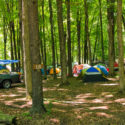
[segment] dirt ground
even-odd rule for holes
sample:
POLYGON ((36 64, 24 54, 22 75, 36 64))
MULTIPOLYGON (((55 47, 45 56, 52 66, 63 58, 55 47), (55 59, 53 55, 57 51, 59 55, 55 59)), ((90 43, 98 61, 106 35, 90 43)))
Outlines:
POLYGON ((62 87, 58 87, 60 82, 60 79, 54 80, 49 80, 43 81, 44 90, 44 103, 47 110, 47 113, 38 118, 37 116, 35 117, 30 116, 29 111, 31 107, 32 103, 32 101, 27 101, 26 98, 26 91, 25 86, 23 83, 15 84, 9 89, 4 89, 0 88, 0 111, 10 115, 15 115, 17 120, 17 125, 125 125, 125 94, 120 94, 118 93, 119 89, 119 85, 117 80, 115 79, 109 79, 111 80, 107 82, 89 83, 84 83, 80 80, 78 80, 75 78, 71 78, 70 80, 69 78, 70 85, 62 87))

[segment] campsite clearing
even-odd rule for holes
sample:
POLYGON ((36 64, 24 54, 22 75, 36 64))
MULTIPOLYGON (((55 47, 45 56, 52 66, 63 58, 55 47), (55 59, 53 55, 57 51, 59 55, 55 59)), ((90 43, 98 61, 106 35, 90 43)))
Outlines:
POLYGON ((111 124, 111 125, 115 124, 119 125, 125 123, 124 117, 125 117, 124 113, 125 111, 125 100, 124 95, 121 95, 117 93, 119 88, 117 79, 113 79, 112 81, 104 82, 88 83, 84 83, 80 80, 77 80, 76 78, 72 78, 68 80, 72 83, 68 86, 60 87, 58 87, 60 80, 61 79, 44 81, 44 102, 48 112, 39 118, 36 116, 37 118, 35 119, 30 116, 28 112, 30 107, 31 107, 31 101, 27 101, 25 97, 26 90, 24 86, 24 84, 14 84, 11 89, 6 90, 1 88, 0 93, 0 110, 5 113, 7 114, 14 115, 17 117, 17 125, 23 125, 27 124, 28 125, 32 125, 39 121, 41 124, 48 125, 54 125, 52 124, 61 125, 81 125, 85 124, 102 125, 111 124))

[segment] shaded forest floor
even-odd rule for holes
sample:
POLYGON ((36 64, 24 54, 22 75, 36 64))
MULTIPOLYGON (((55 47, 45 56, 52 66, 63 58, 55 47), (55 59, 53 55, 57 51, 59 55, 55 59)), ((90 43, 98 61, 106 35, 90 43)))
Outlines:
POLYGON ((51 80, 44 81, 44 99, 45 107, 47 108, 48 112, 39 118, 39 120, 37 116, 34 118, 28 114, 31 105, 31 101, 26 101, 25 93, 26 93, 25 87, 24 84, 16 84, 12 86, 13 87, 8 90, 0 88, 0 111, 10 115, 15 115, 17 118, 17 124, 20 125, 124 125, 125 123, 125 94, 118 94, 119 87, 118 82, 116 79, 112 79, 112 81, 104 82, 88 83, 84 83, 80 80, 76 80, 76 78, 70 78, 69 80, 71 84, 69 86, 59 87, 58 87, 60 80, 60 79, 55 80, 49 79, 51 80))

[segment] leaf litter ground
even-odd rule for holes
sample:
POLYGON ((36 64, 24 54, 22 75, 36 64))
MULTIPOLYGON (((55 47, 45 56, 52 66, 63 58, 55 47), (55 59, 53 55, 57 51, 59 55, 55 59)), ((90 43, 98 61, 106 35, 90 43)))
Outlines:
POLYGON ((0 111, 10 115, 15 115, 17 118, 17 124, 20 125, 75 125, 124 125, 125 123, 125 94, 120 94, 118 93, 119 89, 118 80, 116 79, 111 79, 111 80, 107 82, 85 83, 84 83, 80 80, 75 79, 77 78, 69 78, 70 85, 61 87, 59 87, 60 79, 54 80, 53 81, 51 77, 47 80, 43 82, 44 90, 43 88, 44 94, 44 103, 47 110, 47 113, 42 115, 41 117, 33 117, 29 115, 29 111, 31 107, 32 103, 31 101, 27 101, 26 98, 26 91, 25 86, 23 83, 19 84, 15 84, 9 89, 0 89, 0 111))

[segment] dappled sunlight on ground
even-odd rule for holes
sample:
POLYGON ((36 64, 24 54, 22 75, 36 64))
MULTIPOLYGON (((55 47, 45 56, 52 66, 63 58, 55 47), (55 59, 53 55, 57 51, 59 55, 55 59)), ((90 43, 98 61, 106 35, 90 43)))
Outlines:
POLYGON ((50 119, 50 121, 54 123, 56 124, 61 122, 60 121, 60 120, 56 118, 50 119))
POLYGON ((63 88, 58 89, 55 87, 51 88, 43 88, 43 91, 70 91, 67 89, 61 89, 63 88))
MULTIPOLYGON (((123 97, 119 97, 115 96, 115 91, 112 90, 108 91, 111 86, 111 90, 113 87, 115 88, 119 85, 118 84, 114 82, 115 83, 102 83, 100 84, 98 83, 90 85, 91 84, 84 85, 81 87, 72 89, 67 87, 62 88, 56 87, 56 85, 51 86, 53 87, 44 86, 43 90, 44 92, 44 102, 45 106, 53 106, 49 110, 55 113, 57 115, 50 118, 52 119, 49 119, 52 124, 61 124, 60 118, 58 118, 58 114, 62 114, 67 118, 65 115, 70 113, 74 115, 75 118, 79 120, 79 121, 85 119, 83 118, 88 118, 88 120, 91 116, 95 117, 106 118, 110 119, 115 117, 113 113, 117 113, 119 109, 120 113, 121 112, 125 105, 125 98, 123 97), (87 89, 85 88, 88 87, 87 89)), ((32 100, 28 101, 26 98, 26 89, 23 87, 18 86, 20 87, 14 87, 10 89, 7 90, 3 89, 0 91, 0 103, 6 106, 21 109, 19 110, 29 109, 32 105, 32 100)))
POLYGON ((90 102, 91 104, 91 102, 94 103, 104 103, 104 99, 95 99, 90 102))
POLYGON ((7 95, 1 95, 1 97, 14 97, 21 96, 21 94, 11 94, 7 95))
POLYGON ((100 117, 104 117, 109 118, 113 117, 113 116, 103 112, 97 112, 96 115, 100 117))
POLYGON ((55 87, 51 88, 43 88, 43 91, 54 91, 58 89, 55 87))
POLYGON ((99 109, 106 110, 110 108, 107 106, 99 106, 97 107, 92 107, 88 108, 91 110, 95 110, 99 109))
POLYGON ((102 86, 118 86, 120 84, 116 83, 112 83, 108 84, 99 84, 102 86))
POLYGON ((54 111, 63 112, 63 113, 67 111, 62 109, 53 108, 52 111, 56 112, 54 111))
POLYGON ((75 98, 83 98, 84 99, 85 98, 94 97, 92 93, 84 93, 86 94, 81 94, 76 96, 75 98))
POLYGON ((125 105, 125 98, 119 98, 121 99, 117 99, 114 101, 123 105, 125 105))

